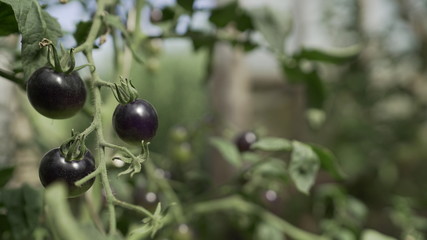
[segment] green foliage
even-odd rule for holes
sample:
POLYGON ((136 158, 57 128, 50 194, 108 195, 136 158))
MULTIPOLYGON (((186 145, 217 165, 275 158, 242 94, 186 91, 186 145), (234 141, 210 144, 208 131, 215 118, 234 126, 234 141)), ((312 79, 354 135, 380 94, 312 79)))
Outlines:
POLYGON ((243 9, 239 7, 237 1, 233 1, 223 6, 221 6, 212 10, 211 15, 209 19, 215 26, 220 28, 225 27, 229 24, 232 23, 236 24, 236 28, 240 31, 253 30, 254 28, 251 17, 243 9))
POLYGON ((257 226, 255 235, 256 237, 256 239, 263 240, 283 240, 284 238, 283 234, 276 228, 273 226, 266 224, 262 223, 257 226))
POLYGON ((316 49, 312 49, 304 48, 294 55, 294 59, 301 59, 313 61, 317 61, 335 64, 339 64, 348 63, 349 60, 354 60, 358 55, 360 51, 360 47, 356 45, 356 46, 347 47, 347 48, 333 50, 327 51, 316 49))
POLYGON ((291 141, 287 140, 287 139, 271 137, 264 137, 266 138, 262 138, 256 142, 250 147, 255 150, 270 151, 289 151, 292 149, 292 145, 291 141))
POLYGON ((128 46, 132 53, 134 57, 138 62, 142 63, 144 62, 143 58, 140 53, 137 49, 135 45, 133 43, 130 35, 126 28, 123 24, 121 20, 118 16, 110 15, 106 15, 105 17, 104 15, 104 20, 107 25, 113 27, 118 30, 123 34, 126 45, 128 46))
POLYGON ((39 43, 43 38, 47 38, 56 43, 57 38, 62 36, 61 28, 58 22, 46 12, 42 9, 36 0, 2 0, 1 2, 10 5, 14 12, 19 31, 22 36, 22 48, 21 52, 22 60, 22 64, 24 71, 24 78, 26 79, 37 69, 43 66, 47 63, 45 56, 41 50, 40 51, 39 43))
POLYGON ((177 4, 184 8, 186 10, 190 12, 194 11, 193 10, 194 0, 177 0, 177 4))
POLYGON ((316 178, 317 172, 320 166, 320 161, 316 154, 309 145, 297 141, 293 141, 292 146, 291 161, 290 159, 289 169, 290 175, 296 186, 298 190, 304 193, 308 194, 310 189, 314 183, 316 178))
POLYGON ((337 160, 335 156, 329 149, 323 148, 323 147, 311 144, 312 145, 310 145, 312 149, 316 154, 320 161, 321 167, 323 169, 330 173, 333 177, 337 179, 342 180, 344 179, 346 175, 343 172, 338 164, 338 158, 337 160))
POLYGON ((236 167, 242 166, 241 165, 241 161, 240 156, 236 147, 233 143, 228 141, 221 138, 212 138, 210 142, 213 146, 217 148, 222 155, 228 162, 236 167))
POLYGON ((279 54, 284 54, 284 45, 286 37, 289 35, 292 29, 292 21, 290 17, 285 14, 279 16, 277 12, 275 12, 271 9, 267 8, 260 8, 249 12, 252 18, 254 23, 255 29, 259 31, 268 43, 272 50, 279 54))
POLYGON ((39 225, 39 220, 43 209, 41 192, 34 189, 25 184, 22 188, 14 189, 0 189, 0 210, 4 210, 0 214, 0 220, 3 226, 0 232, 0 236, 6 236, 5 233, 11 234, 12 238, 10 239, 28 239, 32 238, 34 231, 39 225))
POLYGON ((0 30, 0 36, 5 36, 13 33, 17 33, 18 31, 18 26, 12 7, 8 4, 1 2, 0 3, 0 20, 2 23, 2 27, 0 30))
MULTIPOLYGON (((407 100, 410 105, 425 107, 425 102, 414 100, 413 88, 396 90, 376 91, 363 73, 368 66, 356 66, 361 49, 359 45, 330 50, 302 47, 293 54, 287 53, 285 46, 292 31, 292 15, 265 8, 246 10, 236 0, 210 9, 195 9, 193 0, 177 0, 175 4, 163 8, 159 35, 151 36, 139 26, 148 18, 140 17, 147 1, 135 1, 136 6, 124 14, 128 18, 126 25, 116 13, 123 7, 124 1, 97 0, 97 9, 89 21, 78 22, 72 35, 76 41, 76 54, 83 52, 90 69, 87 84, 90 100, 84 114, 63 122, 40 121, 38 116, 30 117, 38 127, 37 142, 43 147, 60 144, 72 128, 83 128, 80 132, 88 136, 87 146, 96 151, 98 169, 90 177, 97 177, 94 189, 83 198, 72 200, 67 199, 64 187, 59 184, 47 188, 43 199, 41 192, 27 186, 10 190, 7 185, 16 167, 0 168, 0 238, 5 239, 197 239, 272 239, 327 240, 334 239, 395 240, 369 224, 376 221, 392 222, 391 234, 399 233, 402 239, 422 239, 427 227, 427 219, 418 212, 420 207, 407 199, 418 197, 419 202, 425 202, 425 194, 419 193, 424 186, 423 165, 415 165, 416 160, 426 158, 424 132, 414 126, 426 117, 421 113, 411 115, 412 119, 392 119, 396 112, 383 116, 386 107, 394 111, 396 101, 382 102, 397 95, 407 100), (297 139, 268 136, 263 136, 252 145, 249 152, 240 153, 234 142, 222 136, 212 137, 212 127, 217 123, 208 106, 208 94, 203 83, 212 76, 215 48, 220 41, 245 52, 265 46, 275 55, 286 80, 304 86, 310 124, 314 129, 301 131, 297 139), (160 118, 160 128, 148 151, 148 143, 138 146, 123 146, 116 144, 115 134, 110 133, 112 108, 117 104, 110 90, 115 88, 118 75, 131 78, 144 99, 149 99, 157 108, 160 118), (232 168, 234 175, 217 186, 210 176, 211 148, 215 148, 219 154, 232 168), (175 32, 181 17, 186 16, 194 21, 196 14, 209 11, 207 28, 195 28, 190 24, 185 32, 175 32), (113 40, 113 68, 103 62, 96 64, 92 53, 103 48, 104 39, 113 40), (327 64, 342 65, 344 79, 325 81, 324 68, 333 67, 327 64), (186 135, 170 140, 170 129, 178 125, 185 125, 186 135), (415 188, 405 180, 399 174, 413 175, 418 180, 415 188), (163 54, 151 44, 161 42, 167 51, 163 54), (406 198, 391 198, 395 191, 413 196, 406 198), (326 93, 333 93, 339 106, 334 106, 326 93), (330 150, 317 144, 309 144, 300 139, 331 146, 330 150), (260 34, 264 40, 254 42, 253 33, 260 34), (313 229, 319 235, 308 232, 305 228, 313 229)), ((18 33, 22 35, 21 58, 25 79, 37 68, 46 64, 46 56, 38 45, 41 39, 48 38, 56 43, 62 32, 58 22, 45 11, 36 0, 0 0, 0 37, 18 33)), ((12 81, 16 76, 0 72, 12 81)), ((85 8, 91 4, 80 1, 85 8)), ((406 85, 417 86, 417 81, 406 85)), ((297 125, 305 126, 303 121, 297 125)))
POLYGON ((396 239, 385 235, 379 232, 374 230, 368 229, 363 232, 362 235, 361 239, 364 240, 396 240, 396 239))
MULTIPOLYGON (((90 29, 93 23, 92 21, 81 21, 77 24, 76 29, 76 30, 73 34, 73 36, 76 41, 78 45, 83 44, 87 38, 90 31, 90 29)), ((106 27, 104 24, 99 30, 97 36, 98 37, 99 37, 106 32, 106 27)))
POLYGON ((15 167, 11 166, 7 167, 1 167, 0 170, 0 188, 4 187, 9 180, 10 180, 13 175, 13 174, 15 167))

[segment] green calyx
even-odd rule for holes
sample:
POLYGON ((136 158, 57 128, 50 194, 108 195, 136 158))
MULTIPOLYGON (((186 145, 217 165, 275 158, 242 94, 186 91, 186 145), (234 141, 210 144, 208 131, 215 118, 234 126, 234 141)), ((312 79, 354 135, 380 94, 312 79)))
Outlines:
POLYGON ((71 48, 68 54, 63 48, 61 48, 62 56, 59 55, 57 50, 55 46, 51 40, 44 38, 39 44, 40 47, 48 47, 48 54, 47 56, 49 65, 57 72, 63 72, 67 74, 69 74, 75 70, 75 63, 74 50, 75 49, 71 48))
POLYGON ((136 89, 130 80, 126 78, 120 77, 120 82, 118 83, 114 83, 113 87, 112 85, 111 87, 113 94, 117 101, 121 104, 126 104, 135 101, 138 97, 138 93, 136 89))
POLYGON ((72 130, 72 137, 60 146, 60 151, 67 161, 78 161, 82 159, 86 153, 87 149, 86 145, 85 147, 85 142, 86 136, 82 134, 78 134, 73 131, 75 130, 72 130))

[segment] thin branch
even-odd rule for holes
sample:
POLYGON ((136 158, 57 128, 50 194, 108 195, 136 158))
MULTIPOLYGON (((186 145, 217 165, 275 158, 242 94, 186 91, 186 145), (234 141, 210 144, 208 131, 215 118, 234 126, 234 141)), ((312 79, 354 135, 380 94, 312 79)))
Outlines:
POLYGON ((100 174, 101 170, 102 169, 98 167, 98 168, 94 169, 96 170, 92 172, 81 179, 75 182, 75 185, 79 187, 83 185, 86 182, 95 177, 99 174, 100 174))
POLYGON ((154 218, 154 215, 146 209, 140 206, 138 206, 119 200, 115 198, 114 197, 113 202, 114 204, 122 207, 131 210, 138 212, 143 215, 145 215, 151 218, 154 218))
POLYGON ((101 87, 113 87, 115 86, 114 83, 109 82, 101 80, 97 80, 96 82, 95 80, 95 85, 101 87))
POLYGON ((133 159, 137 158, 128 148, 121 146, 110 143, 104 141, 100 143, 100 146, 106 147, 123 152, 127 154, 133 159))
POLYGON ((8 71, 0 68, 0 77, 2 77, 15 83, 16 84, 17 84, 23 89, 25 89, 25 83, 24 79, 16 77, 15 74, 8 71))

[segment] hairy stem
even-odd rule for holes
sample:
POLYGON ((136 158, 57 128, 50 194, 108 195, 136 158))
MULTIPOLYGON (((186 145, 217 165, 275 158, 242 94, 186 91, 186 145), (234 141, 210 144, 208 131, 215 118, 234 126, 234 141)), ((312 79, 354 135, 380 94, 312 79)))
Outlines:
POLYGON ((106 147, 119 151, 123 152, 127 154, 132 158, 135 159, 136 157, 128 148, 121 146, 110 143, 104 141, 100 143, 100 146, 106 147))
POLYGON ((91 173, 87 175, 81 179, 75 182, 75 185, 80 187, 81 186, 86 182, 95 177, 99 174, 100 174, 101 170, 101 168, 97 167, 99 168, 97 168, 91 173))
POLYGON ((15 74, 2 69, 0 69, 0 77, 2 77, 13 82, 17 84, 23 89, 25 89, 25 84, 24 79, 16 77, 15 74))
POLYGON ((145 215, 151 218, 154 218, 154 215, 146 209, 142 207, 127 203, 127 202, 122 201, 115 198, 113 201, 114 204, 122 207, 131 210, 135 211, 143 215, 145 215))

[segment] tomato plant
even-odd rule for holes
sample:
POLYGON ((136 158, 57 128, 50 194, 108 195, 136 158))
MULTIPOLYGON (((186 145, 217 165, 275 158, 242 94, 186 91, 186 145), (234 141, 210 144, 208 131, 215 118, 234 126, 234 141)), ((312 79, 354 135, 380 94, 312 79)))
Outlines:
MULTIPOLYGON (((366 101, 373 105, 373 99, 389 94, 370 95, 372 84, 358 86, 359 82, 339 79, 345 75, 359 78, 358 74, 347 74, 355 69, 365 67, 361 63, 368 54, 360 54, 362 43, 328 51, 298 43, 296 49, 289 50, 300 32, 294 30, 303 22, 293 23, 292 14, 277 13, 274 8, 249 8, 241 0, 218 4, 208 1, 186 0, 168 1, 120 0, 72 1, 0 0, 0 37, 13 37, 21 52, 9 51, 13 59, 9 71, 0 66, 0 76, 17 84, 27 95, 32 111, 26 112, 37 134, 26 147, 45 151, 37 163, 40 183, 34 187, 11 188, 7 185, 16 167, 0 168, 0 238, 5 240, 22 239, 198 239, 323 240, 340 239, 385 240, 390 238, 377 231, 375 211, 380 205, 390 211, 386 226, 394 226, 387 234, 397 236, 399 232, 406 239, 422 239, 421 232, 427 230, 424 218, 414 210, 414 202, 399 197, 383 200, 392 194, 379 194, 380 190, 392 191, 400 172, 386 160, 396 158, 396 154, 384 153, 390 139, 377 136, 406 137, 411 134, 402 131, 413 127, 406 122, 396 133, 384 128, 387 118, 379 114, 379 123, 369 125, 370 114, 379 111, 363 111, 356 107, 358 101, 366 101), (328 101, 328 91, 347 85, 353 84, 363 97, 353 99, 350 93, 333 95, 349 105, 339 112, 328 101), (287 83, 266 80, 274 76, 248 77, 242 59, 249 56, 257 58, 252 70, 274 65, 274 71, 257 69, 264 74, 274 72, 287 83), (355 167, 363 154, 372 155, 385 167, 379 171, 365 171, 367 167, 355 167), (341 156, 348 156, 345 172, 334 154, 336 148, 341 156), (364 200, 375 194, 383 196, 376 207, 364 200), (335 129, 346 124, 352 126, 352 131, 341 132, 335 129), (257 55, 257 51, 266 52, 274 64, 257 55), (367 147, 372 141, 385 145, 374 150, 367 147), (79 9, 83 14, 60 15, 79 9), (387 180, 388 189, 376 184, 387 180), (335 142, 331 138, 336 135, 343 136, 335 142), (316 142, 334 147, 329 150, 316 142), (351 146, 354 139, 359 140, 356 147, 351 146), (368 138, 360 129, 371 133, 368 138), (282 127, 294 122, 288 130, 282 127), (340 117, 328 118, 337 112, 340 117), (66 139, 70 129, 72 138, 66 139)), ((412 152, 411 147, 398 145, 399 154, 412 152)), ((392 114, 401 115, 391 103, 392 114)), ((404 89, 402 95, 407 95, 414 89, 404 89)), ((422 113, 413 119, 423 119, 422 113)), ((407 86, 418 86, 415 81, 407 86)), ((418 137, 423 138, 423 130, 418 137)))

